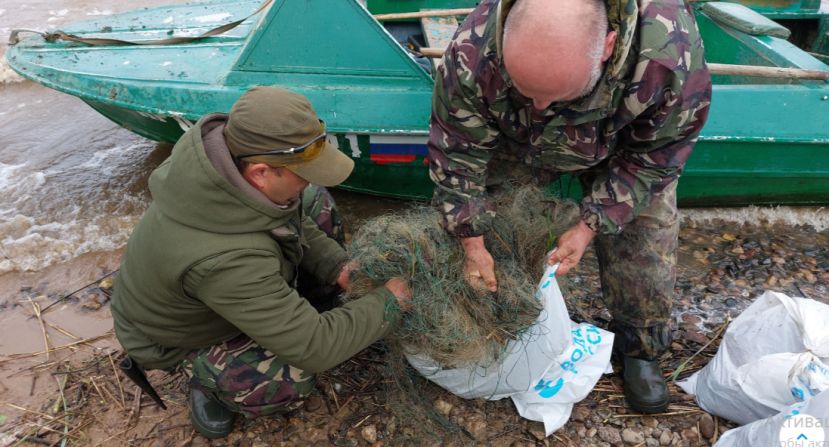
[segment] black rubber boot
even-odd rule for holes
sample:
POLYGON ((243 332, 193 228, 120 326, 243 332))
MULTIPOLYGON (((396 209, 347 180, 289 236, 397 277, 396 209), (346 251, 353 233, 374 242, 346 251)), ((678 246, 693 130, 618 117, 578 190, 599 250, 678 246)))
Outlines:
POLYGON ((664 376, 658 360, 646 360, 623 356, 623 365, 624 394, 630 406, 633 410, 648 414, 661 413, 666 411, 670 400, 670 396, 664 376))
POLYGON ((232 431, 234 424, 236 414, 225 407, 220 403, 202 391, 196 388, 191 388, 189 398, 190 415, 191 421, 195 429, 206 438, 213 439, 222 438, 228 436, 232 431))

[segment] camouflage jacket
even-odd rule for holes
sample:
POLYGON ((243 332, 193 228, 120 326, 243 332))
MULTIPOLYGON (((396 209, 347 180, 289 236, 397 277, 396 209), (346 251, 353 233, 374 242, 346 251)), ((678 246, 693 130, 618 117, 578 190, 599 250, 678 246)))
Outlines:
POLYGON ((611 27, 618 35, 614 51, 606 63, 603 76, 591 94, 573 101, 556 103, 542 111, 534 110, 532 102, 514 89, 502 61, 500 46, 504 18, 514 0, 484 0, 459 28, 436 73, 429 141, 430 176, 436 185, 434 200, 447 230, 461 237, 483 235, 496 211, 485 195, 488 176, 497 168, 513 163, 530 167, 536 180, 552 179, 560 173, 593 170, 594 182, 582 201, 582 219, 594 230, 607 234, 617 233, 651 202, 653 196, 677 180, 707 117, 711 93, 710 76, 704 60, 702 43, 690 8, 681 0, 608 0, 608 19, 611 27))

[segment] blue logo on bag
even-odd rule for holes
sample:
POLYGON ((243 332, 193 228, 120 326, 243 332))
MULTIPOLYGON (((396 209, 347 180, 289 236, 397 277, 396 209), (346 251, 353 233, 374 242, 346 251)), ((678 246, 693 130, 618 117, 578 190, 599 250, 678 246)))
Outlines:
POLYGON ((564 378, 559 378, 555 385, 549 386, 553 381, 546 381, 543 379, 541 379, 534 389, 539 392, 539 395, 544 398, 549 398, 553 396, 558 393, 563 386, 564 382, 564 378))
MULTIPOLYGON (((579 374, 577 365, 584 360, 594 355, 596 346, 601 343, 602 339, 599 329, 592 325, 586 325, 583 327, 577 327, 571 330, 571 334, 573 339, 573 346, 569 354, 569 359, 562 362, 559 366, 563 370, 562 375, 566 377, 568 373, 572 376, 579 374)), ((560 377, 552 386, 553 380, 544 380, 543 377, 534 388, 542 398, 549 398, 554 396, 562 389, 565 382, 565 377, 560 377)))

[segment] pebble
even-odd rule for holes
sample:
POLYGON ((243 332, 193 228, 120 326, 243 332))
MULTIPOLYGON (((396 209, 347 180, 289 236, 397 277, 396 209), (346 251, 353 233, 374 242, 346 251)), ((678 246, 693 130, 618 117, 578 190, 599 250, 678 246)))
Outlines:
POLYGON ((592 438, 596 436, 598 430, 594 427, 592 427, 587 431, 586 436, 588 438, 592 438))
POLYGON ((99 282, 98 287, 102 289, 112 289, 113 285, 113 279, 112 277, 108 277, 99 282))
POLYGON ((442 399, 435 400, 435 407, 436 411, 444 416, 448 416, 454 407, 454 405, 442 399))
POLYGON ((651 437, 645 439, 645 446, 648 447, 659 447, 660 445, 659 441, 653 438, 649 438, 651 437))
POLYGON ((589 411, 587 408, 581 407, 576 407, 573 411, 571 418, 571 419, 575 421, 584 422, 587 418, 589 415, 589 411))
POLYGON ((671 444, 672 438, 672 434, 670 430, 664 430, 661 435, 659 439, 659 444, 662 446, 667 446, 671 444))
POLYGON ((658 425, 659 421, 654 417, 643 417, 641 421, 643 426, 649 427, 655 429, 658 425))
POLYGON ((374 444, 377 440, 377 431, 376 427, 372 424, 363 427, 361 431, 361 436, 366 442, 370 444, 374 444))
POLYGON ((645 438, 643 434, 630 428, 627 428, 623 430, 621 435, 623 440, 625 443, 635 445, 644 442, 645 438))
POLYGON ((321 396, 315 394, 310 396, 305 400, 304 407, 306 411, 313 412, 317 410, 322 407, 323 401, 321 396))
POLYGON ((619 444, 622 440, 619 430, 615 428, 607 426, 603 426, 598 429, 598 435, 600 439, 611 444, 619 444))
POLYGON ((699 423, 699 429, 700 433, 704 438, 709 439, 713 437, 714 435, 715 426, 714 421, 711 415, 705 412, 700 418, 699 423))
POLYGON ((465 427, 473 437, 476 441, 482 441, 486 440, 487 436, 487 424, 480 416, 474 416, 470 418, 465 427))
POLYGON ((96 310, 101 309, 102 305, 97 294, 88 294, 86 299, 82 306, 83 308, 91 310, 96 310))
POLYGON ((682 430, 681 436, 683 440, 692 441, 698 441, 699 439, 699 433, 696 428, 697 427, 692 427, 682 430))

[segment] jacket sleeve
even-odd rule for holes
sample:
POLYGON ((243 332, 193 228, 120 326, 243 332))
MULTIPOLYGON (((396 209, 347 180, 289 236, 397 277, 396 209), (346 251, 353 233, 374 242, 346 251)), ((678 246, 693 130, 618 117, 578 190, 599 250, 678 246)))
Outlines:
POLYGON ((394 295, 383 286, 360 298, 330 311, 319 313, 287 283, 279 273, 279 259, 271 253, 263 251, 237 250, 207 260, 194 267, 185 277, 185 289, 256 342, 293 366, 312 373, 324 371, 346 360, 375 341, 388 334, 397 320, 398 310, 394 295))
POLYGON ((329 285, 334 284, 340 271, 347 260, 347 255, 344 249, 335 241, 322 231, 310 217, 304 216, 302 223, 302 232, 306 246, 300 266, 304 271, 311 274, 324 284, 329 285))
POLYGON ((617 149, 608 161, 605 169, 598 172, 582 203, 582 220, 595 231, 605 234, 616 234, 650 205, 654 197, 678 179, 707 118, 711 94, 710 75, 702 60, 702 48, 692 54, 691 70, 657 60, 646 60, 637 65, 632 84, 628 86, 622 107, 616 113, 629 123, 619 131, 617 149))
POLYGON ((461 237, 478 236, 487 230, 495 213, 494 208, 487 200, 485 190, 488 163, 499 139, 499 131, 490 124, 487 112, 478 93, 481 71, 491 71, 492 67, 485 61, 473 62, 479 50, 466 40, 456 39, 449 47, 436 74, 433 96, 428 145, 430 166, 430 176, 435 185, 433 202, 442 217, 443 226, 449 232, 461 237))

